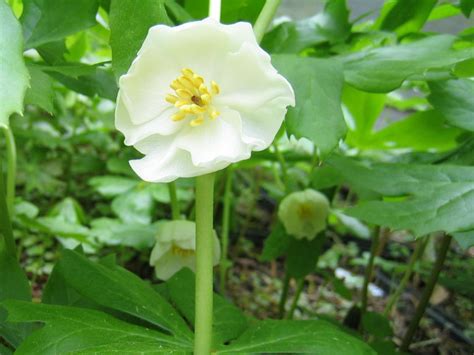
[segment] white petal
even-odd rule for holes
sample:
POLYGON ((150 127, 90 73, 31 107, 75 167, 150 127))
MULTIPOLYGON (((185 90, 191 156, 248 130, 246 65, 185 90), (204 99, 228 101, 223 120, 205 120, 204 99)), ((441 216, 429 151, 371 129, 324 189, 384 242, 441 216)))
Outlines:
POLYGON ((194 265, 193 261, 190 262, 185 258, 175 255, 170 252, 168 252, 159 259, 155 264, 155 273, 157 277, 162 280, 167 280, 184 267, 190 264, 194 265))
POLYGON ((223 106, 236 110, 241 114, 243 135, 244 139, 247 143, 255 145, 254 150, 260 150, 265 149, 271 144, 283 121, 287 106, 294 106, 295 100, 293 89, 286 79, 277 73, 271 64, 270 56, 260 48, 249 43, 244 43, 237 53, 228 54, 220 66, 225 72, 220 74, 217 82, 221 88, 221 94, 215 97, 214 104, 219 108, 223 106))
POLYGON ((241 119, 237 111, 226 109, 221 112, 219 117, 214 120, 208 120, 196 127, 189 127, 184 129, 176 139, 176 146, 191 153, 192 162, 195 166, 202 167, 209 167, 223 162, 230 163, 250 158, 251 150, 241 139, 242 134, 241 119))
MULTIPOLYGON (((158 117, 148 122, 141 124, 134 124, 131 120, 128 111, 121 97, 120 93, 117 100, 117 105, 115 119, 116 128, 124 134, 125 138, 125 145, 134 145, 141 141, 150 137, 158 135, 168 136, 178 132, 185 124, 184 120, 176 122, 171 119, 171 115, 175 113, 176 109, 173 107, 169 107, 158 117)), ((140 149, 139 149, 142 153, 146 153, 140 149)), ((155 139, 159 139, 156 136, 155 139)))
POLYGON ((171 145, 163 156, 163 149, 158 149, 150 152, 144 157, 142 159, 130 161, 130 165, 137 175, 143 180, 150 182, 170 182, 182 177, 193 177, 221 169, 212 170, 208 168, 195 167, 192 163, 190 154, 171 145))
POLYGON ((156 262, 166 254, 171 248, 171 243, 157 241, 151 253, 150 258, 150 266, 154 266, 156 262))

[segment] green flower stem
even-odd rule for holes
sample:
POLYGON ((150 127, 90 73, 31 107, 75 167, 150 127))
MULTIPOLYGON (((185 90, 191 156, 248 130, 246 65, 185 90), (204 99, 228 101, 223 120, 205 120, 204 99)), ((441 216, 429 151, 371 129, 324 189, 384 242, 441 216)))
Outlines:
POLYGON ((253 28, 258 43, 260 43, 262 39, 278 8, 282 0, 266 0, 265 4, 256 21, 253 28))
POLYGON ((195 335, 194 354, 199 355, 208 355, 211 353, 212 331, 213 303, 213 220, 214 174, 207 174, 196 178, 196 289, 195 312, 195 335))
POLYGON ((176 184, 174 181, 167 184, 168 186, 169 193, 171 205, 172 219, 175 220, 179 220, 181 217, 179 202, 179 201, 177 197, 177 191, 176 184))
POLYGON ((10 127, 5 125, 0 126, 0 127, 4 134, 5 138, 8 164, 7 167, 6 195, 7 207, 11 217, 13 216, 13 212, 15 195, 16 166, 17 158, 16 147, 14 137, 10 127))
POLYGON ((368 287, 371 280, 374 268, 375 255, 378 248, 380 237, 381 227, 376 227, 373 235, 369 259, 368 264, 365 270, 364 282, 362 290, 361 301, 361 314, 365 313, 367 307, 368 295, 368 287))
POLYGON ((393 307, 398 301, 398 300, 405 289, 411 276, 413 272, 414 267, 422 252, 424 248, 424 239, 420 237, 416 242, 415 250, 413 252, 410 259, 405 272, 398 286, 395 291, 390 298, 385 308, 383 313, 385 317, 389 316, 391 312, 393 307))
POLYGON ((278 313, 279 318, 283 318, 283 317, 285 313, 285 305, 287 300, 288 294, 289 289, 290 279, 288 272, 286 272, 283 284, 283 288, 282 293, 280 299, 278 313))
POLYGON ((420 300, 416 309, 415 314, 411 321, 408 329, 403 339, 400 350, 404 352, 408 352, 410 344, 417 329, 420 321, 425 311, 430 299, 447 255, 452 238, 450 235, 444 234, 441 243, 436 260, 420 300))
POLYGON ((17 257, 16 247, 11 228, 11 223, 7 209, 6 199, 4 187, 5 187, 4 183, 3 166, 2 156, 0 153, 0 214, 0 248, 5 248, 6 252, 11 256, 15 258, 17 257))
POLYGON ((209 3, 209 17, 214 19, 218 21, 220 21, 221 11, 221 0, 210 0, 209 3))
POLYGON ((304 277, 300 279, 299 279, 297 284, 297 288, 292 302, 291 306, 286 318, 288 319, 292 319, 295 311, 301 294, 304 287, 304 283, 305 281, 304 277))
POLYGON ((274 142, 273 145, 275 152, 275 154, 278 160, 280 167, 282 175, 282 177, 286 190, 290 189, 289 188, 289 181, 287 165, 285 159, 283 155, 280 151, 276 142, 274 142))
POLYGON ((233 178, 234 172, 232 167, 227 168, 227 173, 225 185, 223 206, 222 223, 222 250, 220 266, 220 291, 223 295, 225 292, 227 272, 229 264, 228 256, 229 238, 229 231, 230 213, 232 201, 232 190, 233 178))

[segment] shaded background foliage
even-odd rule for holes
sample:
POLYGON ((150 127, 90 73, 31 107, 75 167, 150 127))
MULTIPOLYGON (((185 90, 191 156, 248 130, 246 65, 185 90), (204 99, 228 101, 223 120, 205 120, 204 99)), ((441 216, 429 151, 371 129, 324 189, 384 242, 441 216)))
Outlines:
MULTIPOLYGON (((426 354, 438 346, 441 352, 469 352, 474 327, 472 322, 474 215, 474 114, 472 1, 327 1, 284 1, 278 15, 291 15, 293 22, 279 18, 263 39, 262 46, 271 53, 274 65, 292 82, 297 96, 297 106, 288 113, 285 126, 287 134, 307 138, 316 146, 318 155, 280 135, 276 143, 283 159, 272 148, 236 165, 230 191, 233 212, 230 217, 231 257, 220 264, 229 268, 228 295, 246 314, 217 294, 215 302, 215 346, 219 352, 246 351, 310 351, 333 353, 335 344, 327 339, 338 338, 339 353, 367 353, 371 351, 354 331, 339 324, 351 325, 353 305, 359 302, 363 271, 369 262, 369 245, 380 225, 394 230, 383 237, 373 262, 379 271, 375 283, 370 285, 369 309, 360 322, 363 337, 380 354, 394 353, 414 309, 413 300, 426 283, 433 264, 440 231, 452 234, 455 238, 428 313, 442 325, 434 328, 432 319, 423 324, 413 351, 426 354), (284 194, 310 186, 322 191, 332 200, 332 212, 325 236, 310 243, 294 243, 275 218, 275 210, 284 194), (255 320, 277 316, 284 272, 283 259, 292 278, 307 278, 294 316, 310 320, 300 323, 255 320), (405 271, 416 237, 423 241, 424 255, 417 261, 409 292, 389 318, 381 314, 390 293, 405 271), (291 328, 294 342, 283 339, 291 328), (444 328, 454 328, 450 338, 442 332, 444 328)), ((5 1, 0 1, 0 47, 2 52, 0 72, 0 124, 10 125, 18 146, 17 195, 11 222, 4 205, 0 205, 0 271, 0 299, 42 300, 42 305, 9 301, 0 310, 0 353, 44 353, 62 337, 72 337, 59 351, 151 351, 160 348, 186 352, 192 339, 193 309, 192 275, 185 269, 166 283, 156 284, 147 260, 159 224, 170 216, 168 187, 139 181, 126 163, 138 153, 122 144, 123 138, 115 131, 113 119, 118 77, 127 70, 150 26, 158 23, 177 24, 207 16, 207 1, 142 0, 83 1, 35 0, 10 0, 12 12, 5 1), (127 335, 122 342, 109 342, 118 331, 127 335), (17 242, 19 264, 11 251, 13 237, 17 242), (121 265, 153 283, 153 287, 117 265, 121 265), (107 330, 93 329, 99 319, 107 330), (38 320, 47 325, 35 333, 38 320)), ((227 23, 243 20, 254 22, 265 1, 224 1, 222 19, 227 23)), ((183 213, 191 219, 194 215, 193 180, 178 180, 178 195, 183 213)), ((216 221, 222 217, 227 172, 218 175, 216 221)), ((3 171, 7 171, 6 141, 0 140, 3 171)), ((0 204, 6 193, 1 182, 0 204)))

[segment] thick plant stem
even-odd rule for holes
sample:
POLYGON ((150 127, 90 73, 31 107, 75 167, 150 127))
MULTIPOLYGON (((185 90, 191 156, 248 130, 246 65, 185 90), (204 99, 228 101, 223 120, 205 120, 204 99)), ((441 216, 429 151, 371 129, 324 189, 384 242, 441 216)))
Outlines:
POLYGON ((215 19, 216 21, 220 21, 221 9, 221 0, 210 0, 209 3, 209 17, 215 19))
POLYGON ((170 198, 171 205, 172 219, 174 220, 178 220, 181 218, 180 214, 180 210, 179 201, 177 197, 177 193, 176 184, 175 182, 170 182, 169 184, 168 182, 168 187, 170 198))
POLYGON ((424 248, 424 241, 422 237, 416 241, 416 245, 415 249, 412 254, 410 259, 406 270, 398 286, 395 291, 390 298, 384 310, 384 316, 388 316, 391 312, 393 307, 398 301, 398 300, 405 289, 411 276, 413 272, 414 267, 422 252, 424 248))
POLYGON ((195 335, 194 354, 201 355, 208 355, 211 353, 212 331, 213 303, 213 209, 214 187, 214 174, 208 174, 196 178, 196 290, 195 313, 195 335))
POLYGON ((233 177, 234 173, 232 167, 227 168, 227 173, 225 185, 223 206, 222 223, 222 233, 221 237, 222 245, 222 253, 220 265, 220 291, 223 295, 225 293, 226 283, 228 264, 229 233, 230 213, 232 201, 232 189, 233 177))
POLYGON ((282 0, 266 0, 265 4, 256 21, 253 28, 258 43, 260 43, 262 39, 278 8, 282 0))
POLYGON ((297 287, 291 306, 286 318, 288 319, 292 319, 295 311, 301 294, 304 287, 304 281, 305 283, 304 277, 299 280, 298 279, 297 287))
POLYGON ((13 212, 15 195, 16 166, 17 156, 16 151, 16 147, 14 137, 10 127, 3 125, 0 127, 4 134, 5 138, 8 165, 7 166, 6 192, 6 197, 7 207, 11 218, 13 216, 13 212))
POLYGON ((436 260, 418 305, 415 311, 415 314, 411 321, 408 329, 403 339, 400 349, 402 351, 407 352, 420 321, 425 311, 430 299, 447 255, 452 238, 450 235, 444 234, 441 243, 436 260))
POLYGON ((361 314, 364 314, 367 308, 368 296, 368 288, 372 277, 374 266, 375 256, 379 243, 381 227, 377 227, 374 232, 373 236, 368 264, 365 270, 364 282, 362 290, 361 299, 361 314))
POLYGON ((285 313, 285 305, 287 300, 289 288, 290 280, 290 276, 289 278, 288 272, 286 272, 284 281, 283 286, 282 293, 280 298, 278 314, 279 318, 283 318, 283 317, 285 313))

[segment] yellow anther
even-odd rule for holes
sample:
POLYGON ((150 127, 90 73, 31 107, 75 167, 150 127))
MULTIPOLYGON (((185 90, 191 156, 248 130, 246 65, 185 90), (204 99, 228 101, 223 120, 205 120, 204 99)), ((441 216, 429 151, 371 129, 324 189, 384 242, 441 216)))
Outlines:
POLYGON ((195 251, 191 249, 185 249, 180 247, 176 245, 173 245, 171 249, 171 253, 175 255, 183 257, 187 257, 191 256, 195 254, 195 251))
POLYGON ((215 110, 213 111, 212 111, 210 115, 211 119, 216 119, 220 114, 221 113, 215 110))
POLYGON ((210 103, 212 98, 211 95, 207 94, 202 94, 200 98, 201 102, 205 104, 209 104, 210 103))
POLYGON ((185 118, 186 117, 186 113, 180 111, 177 113, 172 115, 171 118, 174 121, 179 121, 185 118))
POLYGON ((194 73, 191 69, 187 68, 183 68, 185 69, 181 69, 183 70, 181 71, 183 75, 191 78, 193 77, 194 73))
POLYGON ((176 101, 174 105, 175 105, 175 107, 179 108, 185 106, 186 106, 190 103, 186 100, 180 100, 176 101))
POLYGON ((211 86, 212 94, 216 95, 220 93, 220 87, 218 85, 215 81, 211 81, 211 86))
POLYGON ((165 100, 171 104, 173 104, 173 105, 178 101, 178 97, 177 97, 173 95, 168 94, 165 99, 165 100))
POLYGON ((193 96, 191 92, 189 90, 183 89, 177 89, 176 92, 177 95, 182 98, 185 99, 191 98, 193 96))
MULTIPOLYGON (((196 90, 195 89, 195 86, 191 79, 183 76, 178 79, 178 82, 181 86, 177 89, 186 89, 192 91, 196 90)), ((175 90, 177 90, 176 88, 175 90)))
POLYGON ((199 118, 193 119, 194 120, 190 121, 190 125, 193 127, 199 126, 200 125, 204 122, 204 118, 201 116, 197 117, 199 118))
POLYGON ((220 89, 215 81, 210 81, 210 89, 206 86, 204 78, 199 75, 194 73, 190 68, 183 68, 181 71, 182 75, 171 82, 170 87, 174 90, 174 94, 166 95, 165 100, 176 107, 178 111, 170 117, 174 121, 180 121, 190 116, 189 124, 194 127, 203 124, 207 118, 213 120, 217 118, 220 114, 212 105, 212 101, 214 96, 220 93, 220 89))
POLYGON ((200 76, 195 74, 194 75, 192 79, 193 82, 195 86, 199 86, 203 84, 204 83, 204 79, 200 76))

